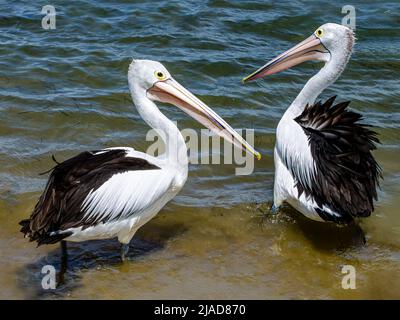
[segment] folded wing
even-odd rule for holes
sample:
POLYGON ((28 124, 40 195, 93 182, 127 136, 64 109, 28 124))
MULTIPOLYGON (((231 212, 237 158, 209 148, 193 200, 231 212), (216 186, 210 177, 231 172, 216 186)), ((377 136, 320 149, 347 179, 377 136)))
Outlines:
POLYGON ((126 148, 119 149, 108 149, 84 152, 55 166, 51 173, 45 189, 34 209, 29 219, 19 222, 22 226, 21 231, 33 241, 37 241, 39 245, 46 243, 54 243, 68 236, 72 233, 62 232, 70 228, 80 227, 84 229, 97 224, 126 218, 141 212, 150 206, 169 189, 173 179, 173 175, 144 159, 130 155, 130 149, 126 148))
MULTIPOLYGON (((302 149, 306 152, 311 152, 313 162, 311 176, 311 183, 305 183, 304 178, 298 175, 299 170, 295 168, 288 168, 294 177, 299 196, 304 192, 306 196, 315 201, 320 208, 325 206, 336 212, 345 220, 360 216, 364 217, 369 216, 374 209, 373 201, 377 199, 377 189, 381 175, 381 170, 371 153, 379 142, 374 131, 370 130, 369 126, 359 122, 363 117, 359 114, 348 110, 349 101, 332 105, 336 97, 332 97, 324 103, 319 102, 313 105, 307 105, 303 112, 295 120, 302 128, 308 139, 310 149, 302 149)), ((329 220, 329 216, 324 216, 324 220, 329 220)))

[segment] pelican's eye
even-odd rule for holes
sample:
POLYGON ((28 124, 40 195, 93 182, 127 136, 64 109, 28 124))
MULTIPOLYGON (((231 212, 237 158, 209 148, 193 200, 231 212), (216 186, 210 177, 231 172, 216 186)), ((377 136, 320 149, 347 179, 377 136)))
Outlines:
POLYGON ((162 72, 160 71, 156 71, 155 74, 156 78, 160 80, 164 80, 166 79, 166 75, 162 72))
POLYGON ((319 28, 321 29, 317 29, 315 33, 316 36, 318 37, 322 37, 324 33, 323 29, 319 28))

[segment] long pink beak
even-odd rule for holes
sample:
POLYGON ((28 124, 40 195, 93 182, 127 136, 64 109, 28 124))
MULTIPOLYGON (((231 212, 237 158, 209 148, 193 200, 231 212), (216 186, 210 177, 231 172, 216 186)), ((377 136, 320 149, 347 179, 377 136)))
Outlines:
POLYGON ((172 78, 171 78, 154 83, 152 88, 147 91, 148 97, 159 101, 177 106, 203 125, 238 147, 251 153, 259 160, 261 159, 261 155, 224 120, 209 107, 172 78))
POLYGON ((243 83, 270 75, 277 73, 309 60, 313 60, 326 61, 326 54, 329 54, 329 50, 325 48, 321 41, 317 36, 313 34, 309 37, 292 48, 281 54, 242 80, 243 83))

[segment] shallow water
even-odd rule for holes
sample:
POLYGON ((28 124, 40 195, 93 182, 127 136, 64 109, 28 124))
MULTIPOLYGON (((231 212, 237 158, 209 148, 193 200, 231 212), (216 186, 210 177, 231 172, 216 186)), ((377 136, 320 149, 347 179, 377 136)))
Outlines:
MULTIPOLYGON (((310 63, 265 80, 243 86, 240 79, 274 56, 305 38, 317 27, 326 22, 341 22, 343 1, 323 5, 317 2, 287 1, 279 4, 265 1, 87 1, 53 1, 57 11, 57 30, 41 29, 41 7, 28 1, 1 5, 0 34, 0 107, 2 119, 0 127, 0 298, 186 298, 254 298, 258 299, 307 298, 400 298, 400 217, 399 213, 400 151, 400 77, 400 6, 398 2, 352 2, 357 11, 357 43, 354 55, 339 81, 323 93, 322 99, 337 93, 339 100, 352 100, 351 106, 363 114, 367 122, 376 126, 382 143, 375 154, 383 169, 384 179, 373 217, 360 222, 368 240, 366 245, 360 245, 358 228, 335 228, 307 220, 286 206, 277 218, 266 215, 271 202, 274 170, 272 156, 275 128, 285 109, 319 65, 310 63), (83 150, 123 145, 145 150, 151 143, 144 140, 148 129, 130 102, 126 76, 131 57, 161 60, 177 80, 211 106, 235 128, 255 128, 255 148, 266 155, 250 176, 235 176, 233 165, 191 165, 189 178, 183 190, 158 216, 139 231, 132 242, 128 263, 120 264, 118 243, 114 240, 71 244, 69 268, 63 285, 51 292, 41 289, 41 267, 52 263, 59 269, 59 246, 36 247, 19 234, 18 221, 28 216, 45 184, 46 176, 37 175, 52 167, 51 154, 61 161, 83 150), (342 290, 342 265, 353 265, 357 272, 357 290, 342 290)), ((161 106, 161 110, 177 121, 180 128, 201 128, 176 108, 161 106)))

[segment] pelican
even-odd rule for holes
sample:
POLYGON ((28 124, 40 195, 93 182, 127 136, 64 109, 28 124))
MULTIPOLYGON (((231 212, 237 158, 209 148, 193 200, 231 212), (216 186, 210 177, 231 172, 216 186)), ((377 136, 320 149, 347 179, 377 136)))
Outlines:
POLYGON ((277 213, 282 203, 286 202, 307 217, 319 221, 330 222, 342 225, 352 223, 356 217, 368 217, 374 209, 374 200, 377 200, 377 190, 382 171, 371 153, 379 142, 374 131, 370 130, 368 125, 361 123, 362 115, 348 109, 349 102, 334 103, 335 96, 324 102, 314 102, 323 90, 335 82, 344 70, 350 58, 355 40, 353 31, 347 27, 332 23, 327 23, 318 28, 312 35, 289 50, 281 54, 245 78, 243 83, 280 72, 308 60, 322 61, 325 65, 309 80, 282 117, 277 128, 274 152, 275 173, 274 188, 274 201, 271 209, 272 213, 277 213))
POLYGON ((180 108, 202 124, 228 141, 260 158, 260 154, 209 107, 178 83, 161 63, 148 60, 133 60, 129 67, 128 82, 133 102, 144 121, 151 127, 165 133, 165 154, 155 157, 128 147, 119 147, 83 152, 55 166, 52 170, 44 191, 40 197, 29 219, 20 221, 22 233, 32 241, 36 241, 38 245, 61 242, 62 256, 67 256, 66 241, 77 242, 96 239, 105 239, 117 237, 121 245, 121 259, 125 261, 129 248, 129 243, 137 230, 155 216, 163 206, 179 192, 187 179, 188 171, 187 150, 184 139, 176 125, 165 116, 155 105, 155 101, 172 104, 180 108))

